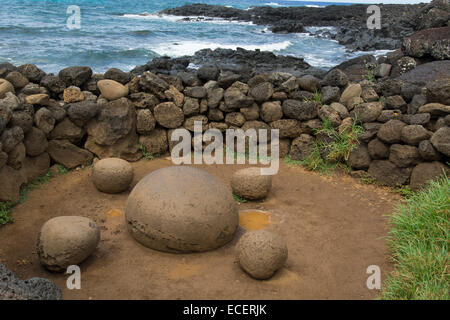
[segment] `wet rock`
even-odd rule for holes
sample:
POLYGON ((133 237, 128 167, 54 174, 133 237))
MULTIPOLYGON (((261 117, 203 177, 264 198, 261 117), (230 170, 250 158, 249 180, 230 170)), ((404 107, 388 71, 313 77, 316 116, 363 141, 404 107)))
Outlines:
POLYGON ((71 86, 75 86, 80 88, 89 81, 92 75, 92 71, 90 67, 84 66, 73 66, 75 67, 70 67, 63 69, 59 72, 58 77, 65 83, 67 87, 71 86))
POLYGON ((197 75, 199 79, 201 79, 205 81, 213 80, 217 80, 218 77, 220 72, 219 68, 214 64, 208 63, 206 63, 201 66, 197 71, 197 75))

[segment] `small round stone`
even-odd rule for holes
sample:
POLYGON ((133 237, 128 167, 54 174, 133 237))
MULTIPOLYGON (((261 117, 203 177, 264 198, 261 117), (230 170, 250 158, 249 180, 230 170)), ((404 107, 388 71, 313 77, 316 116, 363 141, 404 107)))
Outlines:
POLYGON ((247 232, 241 237, 237 245, 237 258, 242 269, 254 278, 262 280, 271 278, 275 273, 278 270, 284 266, 288 256, 288 250, 286 245, 282 239, 277 235, 267 231, 261 230, 247 232))
POLYGON ((231 180, 231 186, 234 193, 238 196, 248 200, 257 200, 265 198, 271 190, 272 182, 272 175, 261 175, 261 169, 256 167, 252 167, 239 170, 234 173, 231 180))
POLYGON ((157 170, 143 178, 132 191, 127 202, 125 212, 128 228, 133 237, 144 246, 161 251, 178 253, 185 252, 200 252, 216 249, 231 241, 238 227, 239 217, 236 203, 226 185, 216 177, 200 169, 184 166, 174 166, 157 170))
POLYGON ((134 174, 132 166, 126 161, 122 159, 116 158, 108 158, 97 161, 94 165, 92 176, 93 182, 95 186, 99 191, 112 194, 117 193, 123 192, 129 188, 133 180, 134 174))
POLYGON ((78 216, 61 216, 49 220, 43 225, 39 234, 37 244, 37 251, 42 265, 51 271, 61 272, 66 270, 69 265, 77 265, 89 257, 96 248, 100 240, 100 231, 95 222, 87 218, 78 216))

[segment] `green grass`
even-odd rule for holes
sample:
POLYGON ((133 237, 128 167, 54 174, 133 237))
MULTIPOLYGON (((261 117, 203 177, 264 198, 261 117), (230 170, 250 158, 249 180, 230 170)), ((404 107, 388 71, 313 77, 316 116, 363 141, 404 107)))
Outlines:
POLYGON ((4 225, 6 224, 14 221, 12 217, 11 218, 11 213, 13 206, 13 204, 9 201, 7 202, 0 202, 0 225, 4 225))
POLYGON ((147 151, 145 146, 141 144, 138 144, 138 147, 141 152, 142 152, 143 156, 143 157, 146 161, 153 160, 159 157, 159 155, 154 155, 148 152, 147 151))
POLYGON ((69 170, 70 169, 68 169, 64 166, 60 164, 57 165, 58 173, 58 174, 63 175, 63 174, 67 174, 69 170))
POLYGON ((377 182, 376 178, 372 177, 371 175, 366 172, 360 179, 360 182, 363 184, 369 185, 373 185, 377 183, 377 182))
POLYGON ((232 194, 234 199, 238 202, 241 203, 245 203, 248 201, 245 199, 240 197, 233 192, 232 194))
POLYGON ((340 133, 332 125, 330 119, 325 119, 322 123, 322 128, 315 130, 315 135, 323 135, 329 137, 331 142, 316 141, 311 152, 303 161, 295 162, 289 158, 284 161, 286 164, 297 165, 299 164, 310 170, 319 172, 328 175, 337 168, 341 168, 349 172, 350 168, 346 163, 349 157, 351 152, 357 148, 359 144, 358 138, 364 131, 362 127, 356 119, 353 121, 352 126, 340 133))
POLYGON ((318 104, 322 104, 322 97, 321 93, 317 90, 315 90, 313 98, 314 101, 320 103, 318 104))
POLYGON ((422 192, 409 194, 405 203, 396 207, 394 214, 389 218, 392 228, 390 232, 388 242, 393 254, 392 258, 396 265, 395 270, 387 279, 383 285, 381 295, 381 299, 424 300, 436 299, 443 300, 450 300, 450 257, 449 253, 450 237, 450 179, 445 175, 439 181, 431 182, 428 188, 422 192))

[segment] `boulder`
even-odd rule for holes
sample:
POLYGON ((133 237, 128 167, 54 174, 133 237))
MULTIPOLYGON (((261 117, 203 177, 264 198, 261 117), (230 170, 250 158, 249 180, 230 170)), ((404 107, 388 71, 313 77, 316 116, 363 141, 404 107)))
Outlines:
POLYGON ((111 194, 120 193, 127 190, 130 186, 133 180, 134 174, 133 169, 130 164, 126 161, 118 158, 108 158, 97 161, 94 165, 92 172, 92 180, 95 186, 98 190, 102 192, 111 194))
POLYGON ((7 164, 14 169, 19 170, 22 166, 22 164, 26 156, 26 152, 25 145, 22 143, 17 144, 10 152, 9 151, 7 164))
POLYGON ((48 146, 48 142, 46 136, 46 134, 40 129, 35 127, 31 127, 33 128, 25 135, 24 142, 26 148, 26 152, 28 156, 33 157, 37 156, 41 154, 46 151, 48 146))
POLYGON ((146 135, 141 135, 139 138, 139 143, 145 148, 146 152, 154 156, 159 155, 164 155, 168 150, 168 138, 166 130, 161 128, 157 128, 152 131, 146 135))
POLYGON ((273 129, 278 129, 279 131, 279 137, 280 139, 287 138, 297 138, 303 131, 301 124, 298 120, 290 119, 282 119, 270 123, 270 127, 273 129))
POLYGON ((282 107, 283 114, 287 117, 293 119, 299 120, 301 121, 315 119, 318 115, 318 104, 313 101, 308 101, 302 102, 292 99, 288 99, 283 102, 282 107))
POLYGON ((247 121, 249 121, 258 120, 259 118, 260 113, 260 109, 256 103, 255 103, 251 105, 251 106, 243 108, 240 108, 240 112, 243 114, 247 121))
POLYGON ((14 94, 15 92, 14 86, 8 81, 4 79, 0 79, 0 99, 3 99, 8 91, 14 94))
POLYGON ((396 165, 398 167, 403 168, 410 167, 419 163, 422 162, 418 148, 413 146, 397 144, 392 144, 390 150, 389 161, 396 165))
POLYGON ((377 120, 381 114, 384 107, 383 103, 379 102, 370 102, 368 103, 363 103, 355 106, 351 113, 352 117, 356 118, 360 121, 364 123, 369 122, 373 122, 377 120))
POLYGON ((406 54, 413 57, 420 58, 430 56, 435 60, 443 60, 450 59, 450 40, 449 36, 450 32, 450 26, 445 26, 447 27, 424 29, 426 30, 421 30, 415 33, 410 37, 403 40, 402 51, 406 54))
POLYGON ((155 107, 154 112, 154 116, 157 122, 162 126, 166 128, 173 128, 171 129, 178 128, 183 123, 184 119, 184 114, 182 109, 178 107, 172 102, 167 102, 159 104, 155 107))
POLYGON ((323 86, 332 86, 336 87, 345 88, 347 85, 349 81, 347 75, 339 69, 331 69, 333 70, 329 71, 321 82, 322 87, 323 86))
POLYGON ((110 101, 120 99, 129 95, 129 90, 127 86, 125 86, 118 82, 113 80, 101 80, 97 82, 97 86, 100 91, 102 96, 108 100, 110 101))
POLYGON ((238 213, 236 203, 231 194, 231 190, 218 179, 206 172, 196 168, 183 166, 173 166, 154 171, 142 179, 136 186, 131 193, 126 204, 125 214, 128 228, 132 236, 144 246, 161 251, 178 253, 189 252, 200 252, 216 249, 231 241, 238 226, 238 213))
POLYGON ((160 99, 164 99, 166 98, 164 92, 169 89, 169 84, 165 81, 156 75, 150 72, 147 72, 143 73, 139 81, 139 83, 142 89, 146 92, 154 94, 160 99))
POLYGON ((127 98, 120 98, 122 99, 115 100, 103 105, 100 112, 95 120, 90 121, 87 127, 88 134, 93 137, 94 141, 98 144, 103 145, 113 145, 120 139, 126 136, 130 131, 135 130, 136 122, 136 113, 133 105, 127 98))
POLYGON ((340 91, 339 87, 338 87, 324 86, 321 91, 322 99, 322 103, 324 104, 328 104, 334 102, 338 102, 340 99, 340 91))
POLYGON ((220 71, 218 67, 214 64, 210 63, 206 63, 201 66, 197 71, 197 75, 199 79, 201 79, 205 81, 213 80, 217 80, 220 71))
POLYGON ((129 98, 134 104, 136 108, 147 108, 153 111, 154 109, 160 102, 158 98, 155 95, 143 92, 139 92, 137 93, 132 93, 129 97, 129 98))
POLYGON ((45 133, 48 134, 54 129, 54 126, 56 121, 49 109, 42 107, 44 108, 41 108, 35 113, 34 120, 35 125, 45 133))
POLYGON ((450 127, 445 126, 436 131, 432 136, 430 140, 432 144, 438 151, 442 153, 448 157, 450 157, 450 127))
POLYGON ((88 101, 84 100, 86 101, 71 104, 67 105, 67 115, 72 122, 81 127, 85 125, 88 121, 97 116, 100 110, 100 108, 98 104, 92 101, 88 101))
POLYGON ((137 117, 136 128, 138 133, 141 134, 148 134, 154 129, 156 125, 156 121, 150 110, 146 109, 142 109, 144 110, 139 110, 135 113, 137 113, 137 117))
POLYGON ((426 92, 428 102, 432 102, 439 103, 449 106, 450 104, 450 76, 444 78, 435 80, 427 84, 427 94, 426 92))
POLYGON ((62 298, 61 290, 50 280, 36 277, 26 280, 22 280, 16 277, 4 264, 0 264, 0 279, 3 279, 0 283, 0 300, 61 300, 62 298))
POLYGON ((424 63, 409 71, 400 76, 398 79, 415 85, 422 86, 426 84, 446 77, 450 77, 450 60, 444 60, 440 61, 435 61, 424 63))
POLYGON ((207 94, 207 89, 202 86, 196 86, 194 87, 187 87, 184 92, 185 92, 186 96, 193 98, 200 99, 204 98, 207 94))
POLYGON ((431 117, 430 113, 421 113, 419 114, 409 114, 404 116, 403 119, 407 124, 412 125, 424 125, 430 122, 431 118, 431 117))
POLYGON ((406 124, 398 120, 390 120, 381 126, 378 132, 377 137, 384 142, 392 144, 401 142, 402 133, 403 127, 407 126, 406 125, 406 124))
POLYGON ((435 161, 433 162, 428 162, 419 164, 412 170, 410 183, 410 187, 412 191, 419 191, 427 186, 430 181, 437 180, 445 174, 449 174, 449 168, 440 162, 435 161))
POLYGON ((320 80, 315 77, 311 75, 307 75, 300 77, 298 80, 299 85, 302 89, 313 93, 320 90, 321 86, 320 84, 320 80))
POLYGON ((185 98, 183 93, 180 92, 175 86, 171 85, 169 85, 169 89, 164 92, 164 93, 168 100, 173 102, 177 107, 182 107, 185 98))
POLYGON ((389 186, 394 187, 406 184, 410 176, 412 169, 410 168, 400 168, 391 162, 387 160, 375 160, 371 162, 369 167, 368 172, 371 176, 375 178, 378 183, 389 186))
POLYGON ((13 112, 12 115, 10 122, 10 126, 12 127, 16 126, 22 128, 22 129, 25 134, 29 132, 34 124, 34 120, 31 114, 25 111, 16 111, 18 112, 13 112))
MULTIPOLYGON (((209 120, 214 121, 220 121, 224 120, 224 115, 222 111, 216 108, 212 109, 209 109, 208 112, 207 116, 209 120)), ((247 117, 246 119, 248 120, 247 117)), ((245 118, 245 115, 244 116, 245 118)))
POLYGON ((362 89, 360 84, 349 84, 343 92, 342 93, 339 102, 343 104, 347 104, 347 103, 351 98, 360 97, 361 93, 362 93, 362 89))
POLYGON ((26 64, 18 67, 18 71, 30 81, 36 83, 40 83, 40 82, 45 75, 46 75, 45 72, 38 68, 36 65, 32 64, 26 64))
POLYGON ((49 105, 50 102, 48 94, 45 94, 41 93, 39 94, 35 94, 27 96, 26 95, 25 101, 27 104, 34 105, 38 105, 45 106, 49 105))
POLYGON ((59 72, 58 76, 66 85, 66 87, 75 86, 80 88, 89 81, 92 75, 92 68, 85 66, 74 66, 63 69, 59 72))
POLYGON ((305 160, 314 149, 315 146, 313 137, 307 134, 301 134, 299 137, 293 140, 291 146, 289 155, 292 159, 293 160, 301 161, 305 160))
POLYGON ((449 114, 450 114, 450 105, 445 105, 437 103, 430 103, 420 107, 418 110, 418 113, 428 113, 434 116, 445 116, 449 114))
POLYGON ((185 116, 190 116, 198 114, 200 111, 200 105, 197 98, 186 97, 185 100, 183 107, 183 112, 185 116))
POLYGON ((24 160, 20 171, 25 179, 26 183, 29 183, 34 181, 38 178, 48 173, 50 166, 50 158, 48 153, 45 152, 35 157, 26 157, 24 160))
POLYGON ((221 110, 224 111, 229 112, 233 111, 237 109, 251 106, 254 102, 253 98, 247 96, 238 89, 236 88, 231 87, 225 91, 224 96, 225 110, 221 110))
POLYGON ((404 120, 404 116, 400 110, 382 110, 381 114, 377 119, 378 122, 380 122, 384 123, 394 119, 402 121, 404 120))
POLYGON ((48 75, 47 75, 41 80, 40 85, 46 88, 52 93, 57 95, 61 93, 65 90, 66 86, 66 83, 57 76, 51 75, 52 74, 48 75))
POLYGON ((246 121, 246 120, 243 114, 239 112, 230 112, 232 113, 228 113, 225 117, 225 123, 231 126, 240 127, 242 127, 246 121))
POLYGON ((52 159, 57 163, 61 164, 67 168, 70 169, 83 165, 88 165, 92 162, 93 158, 93 154, 87 150, 82 149, 71 143, 67 140, 51 140, 48 145, 47 151, 52 159))
POLYGON ((0 137, 0 141, 2 145, 2 149, 7 153, 11 152, 18 144, 22 142, 24 138, 24 134, 22 129, 19 127, 13 127, 11 128, 5 129, 1 136, 0 137))
POLYGON ((54 129, 50 132, 50 139, 66 139, 75 144, 82 140, 86 133, 84 129, 77 126, 68 118, 65 118, 63 121, 56 125, 54 129))
POLYGON ((376 138, 375 138, 368 143, 368 151, 371 159, 378 160, 383 159, 387 159, 389 156, 389 146, 384 143, 380 140, 376 138))
POLYGON ((246 232, 240 239, 236 247, 237 251, 237 257, 240 267, 253 278, 262 280, 271 278, 275 273, 278 270, 284 266, 288 256, 288 250, 286 245, 280 237, 264 230, 246 232))
POLYGON ((426 140, 430 138, 430 132, 420 125, 407 125, 402 128, 401 139, 406 143, 412 145, 418 145, 421 141, 426 140))
POLYGON ((347 164, 351 167, 355 169, 366 169, 370 166, 371 160, 371 158, 369 154, 367 146, 363 145, 359 145, 356 149, 351 152, 347 161, 347 164))
POLYGON ((252 200, 258 200, 266 198, 271 189, 272 185, 272 176, 268 175, 261 175, 261 169, 256 167, 247 168, 236 171, 232 176, 231 181, 231 186, 234 193, 238 196, 245 199, 252 200))
POLYGON ((443 158, 442 157, 437 150, 433 147, 432 143, 428 140, 425 140, 420 142, 418 146, 419 152, 421 156, 424 160, 431 161, 439 161, 443 158))
POLYGON ((223 88, 216 88, 207 91, 207 103, 209 108, 217 108, 219 105, 224 96, 224 92, 225 92, 223 88))
POLYGON ((129 72, 125 72, 119 69, 115 68, 111 68, 107 70, 104 75, 105 79, 107 79, 112 80, 121 84, 124 85, 130 81, 131 79, 131 75, 129 72))
POLYGON ((29 80, 23 75, 19 72, 15 71, 13 71, 6 76, 5 80, 9 81, 14 87, 16 89, 20 89, 26 86, 29 82, 29 80))
POLYGON ((61 272, 66 271, 67 267, 71 265, 78 265, 89 257, 95 250, 100 240, 100 230, 96 223, 90 219, 78 216, 60 216, 49 220, 41 227, 37 241, 37 251, 41 264, 50 271, 61 272))
POLYGON ((79 102, 85 100, 85 97, 82 91, 77 87, 68 87, 70 88, 66 88, 63 93, 63 98, 65 103, 70 103, 79 102))
POLYGON ((268 123, 273 121, 277 121, 283 117, 283 113, 282 109, 281 104, 280 102, 264 102, 261 107, 260 116, 263 121, 268 123))
POLYGON ((3 168, 0 168, 0 176, 2 180, 2 183, 0 183, 0 201, 10 201, 14 204, 18 203, 20 196, 20 190, 21 186, 27 182, 23 174, 19 171, 14 169, 7 165, 3 166, 3 168))

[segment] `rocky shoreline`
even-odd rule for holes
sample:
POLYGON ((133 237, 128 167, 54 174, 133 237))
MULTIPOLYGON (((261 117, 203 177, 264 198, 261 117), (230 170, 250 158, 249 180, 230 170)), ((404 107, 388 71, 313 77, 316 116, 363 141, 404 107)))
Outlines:
POLYGON ((407 5, 380 5, 382 18, 382 30, 368 30, 367 25, 368 16, 367 11, 368 5, 356 5, 344 6, 334 5, 323 8, 305 7, 281 7, 275 8, 267 6, 252 7, 247 10, 243 10, 216 5, 196 4, 162 10, 159 14, 182 16, 184 20, 202 20, 210 18, 218 18, 249 22, 259 25, 268 25, 273 33, 291 33, 308 32, 307 27, 336 27, 336 34, 325 31, 318 33, 314 32, 310 33, 316 36, 325 37, 336 40, 341 44, 352 50, 367 51, 385 49, 396 49, 401 45, 402 39, 411 35, 416 31, 428 28, 442 27, 448 25, 449 13, 449 3, 444 0, 438 0, 429 4, 407 5))
POLYGON ((95 158, 117 157, 130 161, 138 161, 145 154, 165 154, 172 150, 171 133, 175 128, 184 128, 192 132, 194 121, 201 121, 205 128, 215 128, 223 131, 230 128, 280 129, 280 157, 290 156, 294 160, 305 160, 316 142, 325 137, 315 134, 324 119, 329 119, 337 131, 343 131, 357 118, 365 130, 359 138, 361 144, 350 156, 347 163, 354 171, 354 175, 364 176, 368 174, 382 184, 393 186, 409 184, 413 190, 418 190, 429 180, 441 175, 443 170, 448 170, 450 155, 450 26, 421 30, 402 40, 401 48, 385 57, 363 56, 347 61, 327 72, 312 67, 299 58, 276 56, 269 52, 238 50, 203 50, 190 57, 174 58, 161 57, 127 72, 112 68, 103 74, 94 74, 89 66, 66 67, 57 74, 47 74, 32 63, 18 66, 7 63, 0 63, 0 201, 18 202, 20 187, 47 173, 52 166, 61 165, 69 169, 88 164, 95 158))

